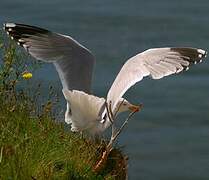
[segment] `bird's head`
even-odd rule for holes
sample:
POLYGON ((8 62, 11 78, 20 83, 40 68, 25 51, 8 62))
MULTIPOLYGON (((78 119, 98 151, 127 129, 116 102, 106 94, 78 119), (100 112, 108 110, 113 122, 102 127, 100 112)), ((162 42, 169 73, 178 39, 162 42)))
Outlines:
POLYGON ((117 104, 116 110, 119 109, 118 112, 119 113, 127 111, 136 112, 140 111, 142 107, 142 104, 138 105, 134 105, 130 103, 130 102, 123 98, 121 98, 117 104))

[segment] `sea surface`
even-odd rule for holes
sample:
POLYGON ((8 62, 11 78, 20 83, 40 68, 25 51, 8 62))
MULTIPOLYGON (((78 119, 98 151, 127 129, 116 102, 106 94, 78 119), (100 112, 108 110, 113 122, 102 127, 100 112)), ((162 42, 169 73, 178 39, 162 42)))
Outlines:
MULTIPOLYGON (((105 97, 111 85, 120 69, 126 60, 134 55, 147 49, 155 47, 178 46, 189 46, 201 48, 209 50, 209 0, 203 0, 199 1, 195 0, 133 0, 129 1, 121 0, 107 0, 103 1, 95 0, 90 0, 86 1, 78 0, 1 0, 0 5, 0 23, 7 22, 14 22, 23 23, 40 26, 64 34, 70 35, 93 52, 97 60, 96 67, 94 73, 93 91, 96 95, 105 97)), ((133 103, 143 103, 144 107, 142 111, 134 116, 130 121, 127 128, 122 133, 117 144, 129 156, 129 178, 135 180, 209 180, 209 58, 206 58, 204 62, 192 67, 189 71, 159 80, 154 80, 146 78, 128 91, 125 97, 133 103)), ((57 74, 52 65, 46 64, 33 76, 40 80, 45 84, 52 83, 60 93, 62 88, 57 74)), ((121 115, 120 120, 124 119, 125 115, 121 115)))

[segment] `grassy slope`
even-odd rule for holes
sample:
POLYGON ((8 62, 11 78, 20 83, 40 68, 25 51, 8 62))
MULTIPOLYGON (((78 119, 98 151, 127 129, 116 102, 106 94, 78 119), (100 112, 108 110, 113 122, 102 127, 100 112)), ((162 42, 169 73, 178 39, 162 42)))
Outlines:
POLYGON ((109 161, 103 171, 97 175, 92 172, 92 168, 101 155, 101 152, 104 146, 100 143, 96 144, 89 140, 83 138, 77 134, 65 131, 61 123, 56 123, 48 117, 31 117, 27 111, 16 109, 14 110, 12 106, 2 105, 4 103, 0 103, 0 160, 0 179, 80 179, 103 179, 104 177, 107 179, 113 179, 114 175, 118 179, 124 179, 125 175, 124 165, 125 159, 116 149, 109 158, 109 161))
POLYGON ((51 108, 48 108, 54 101, 45 103, 45 106, 38 107, 37 103, 35 103, 37 96, 30 97, 28 92, 24 90, 20 91, 17 87, 23 80, 21 77, 21 73, 24 69, 24 58, 19 57, 14 46, 6 46, 1 45, 2 51, 2 65, 0 69, 0 179, 22 179, 20 180, 29 179, 80 179, 125 179, 126 173, 126 158, 119 152, 121 151, 115 149, 111 152, 106 164, 102 171, 96 174, 92 170, 96 163, 100 158, 104 149, 104 143, 95 143, 88 139, 82 138, 78 133, 74 134, 69 131, 65 130, 62 123, 56 123, 50 114, 51 108))

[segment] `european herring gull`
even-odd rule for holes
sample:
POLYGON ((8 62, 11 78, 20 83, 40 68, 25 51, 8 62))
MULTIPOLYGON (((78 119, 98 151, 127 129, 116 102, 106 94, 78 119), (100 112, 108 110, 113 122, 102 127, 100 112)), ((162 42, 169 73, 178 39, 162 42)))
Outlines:
POLYGON ((71 124, 71 131, 85 131, 91 134, 100 134, 112 124, 112 121, 108 115, 108 105, 112 113, 115 116, 120 113, 126 111, 139 111, 141 106, 135 106, 122 97, 130 87, 143 79, 143 77, 149 76, 154 79, 159 79, 172 74, 176 74, 188 69, 190 65, 201 62, 206 56, 206 51, 201 49, 186 47, 170 47, 149 49, 128 59, 121 69, 108 92, 106 98, 102 98, 92 95, 91 88, 92 77, 95 59, 91 52, 86 48, 71 37, 57 33, 41 28, 23 24, 9 23, 5 23, 4 28, 8 34, 32 56, 37 59, 46 62, 50 62, 54 64, 61 80, 63 88, 63 93, 67 102, 67 109, 65 115, 65 119, 66 123, 71 124))

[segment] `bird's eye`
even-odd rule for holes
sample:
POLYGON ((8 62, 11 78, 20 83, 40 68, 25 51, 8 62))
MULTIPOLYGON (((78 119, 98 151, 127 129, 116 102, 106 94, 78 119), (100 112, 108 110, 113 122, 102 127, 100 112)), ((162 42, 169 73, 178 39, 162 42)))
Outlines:
POLYGON ((126 104, 128 103, 123 103, 124 106, 128 105, 126 104))

